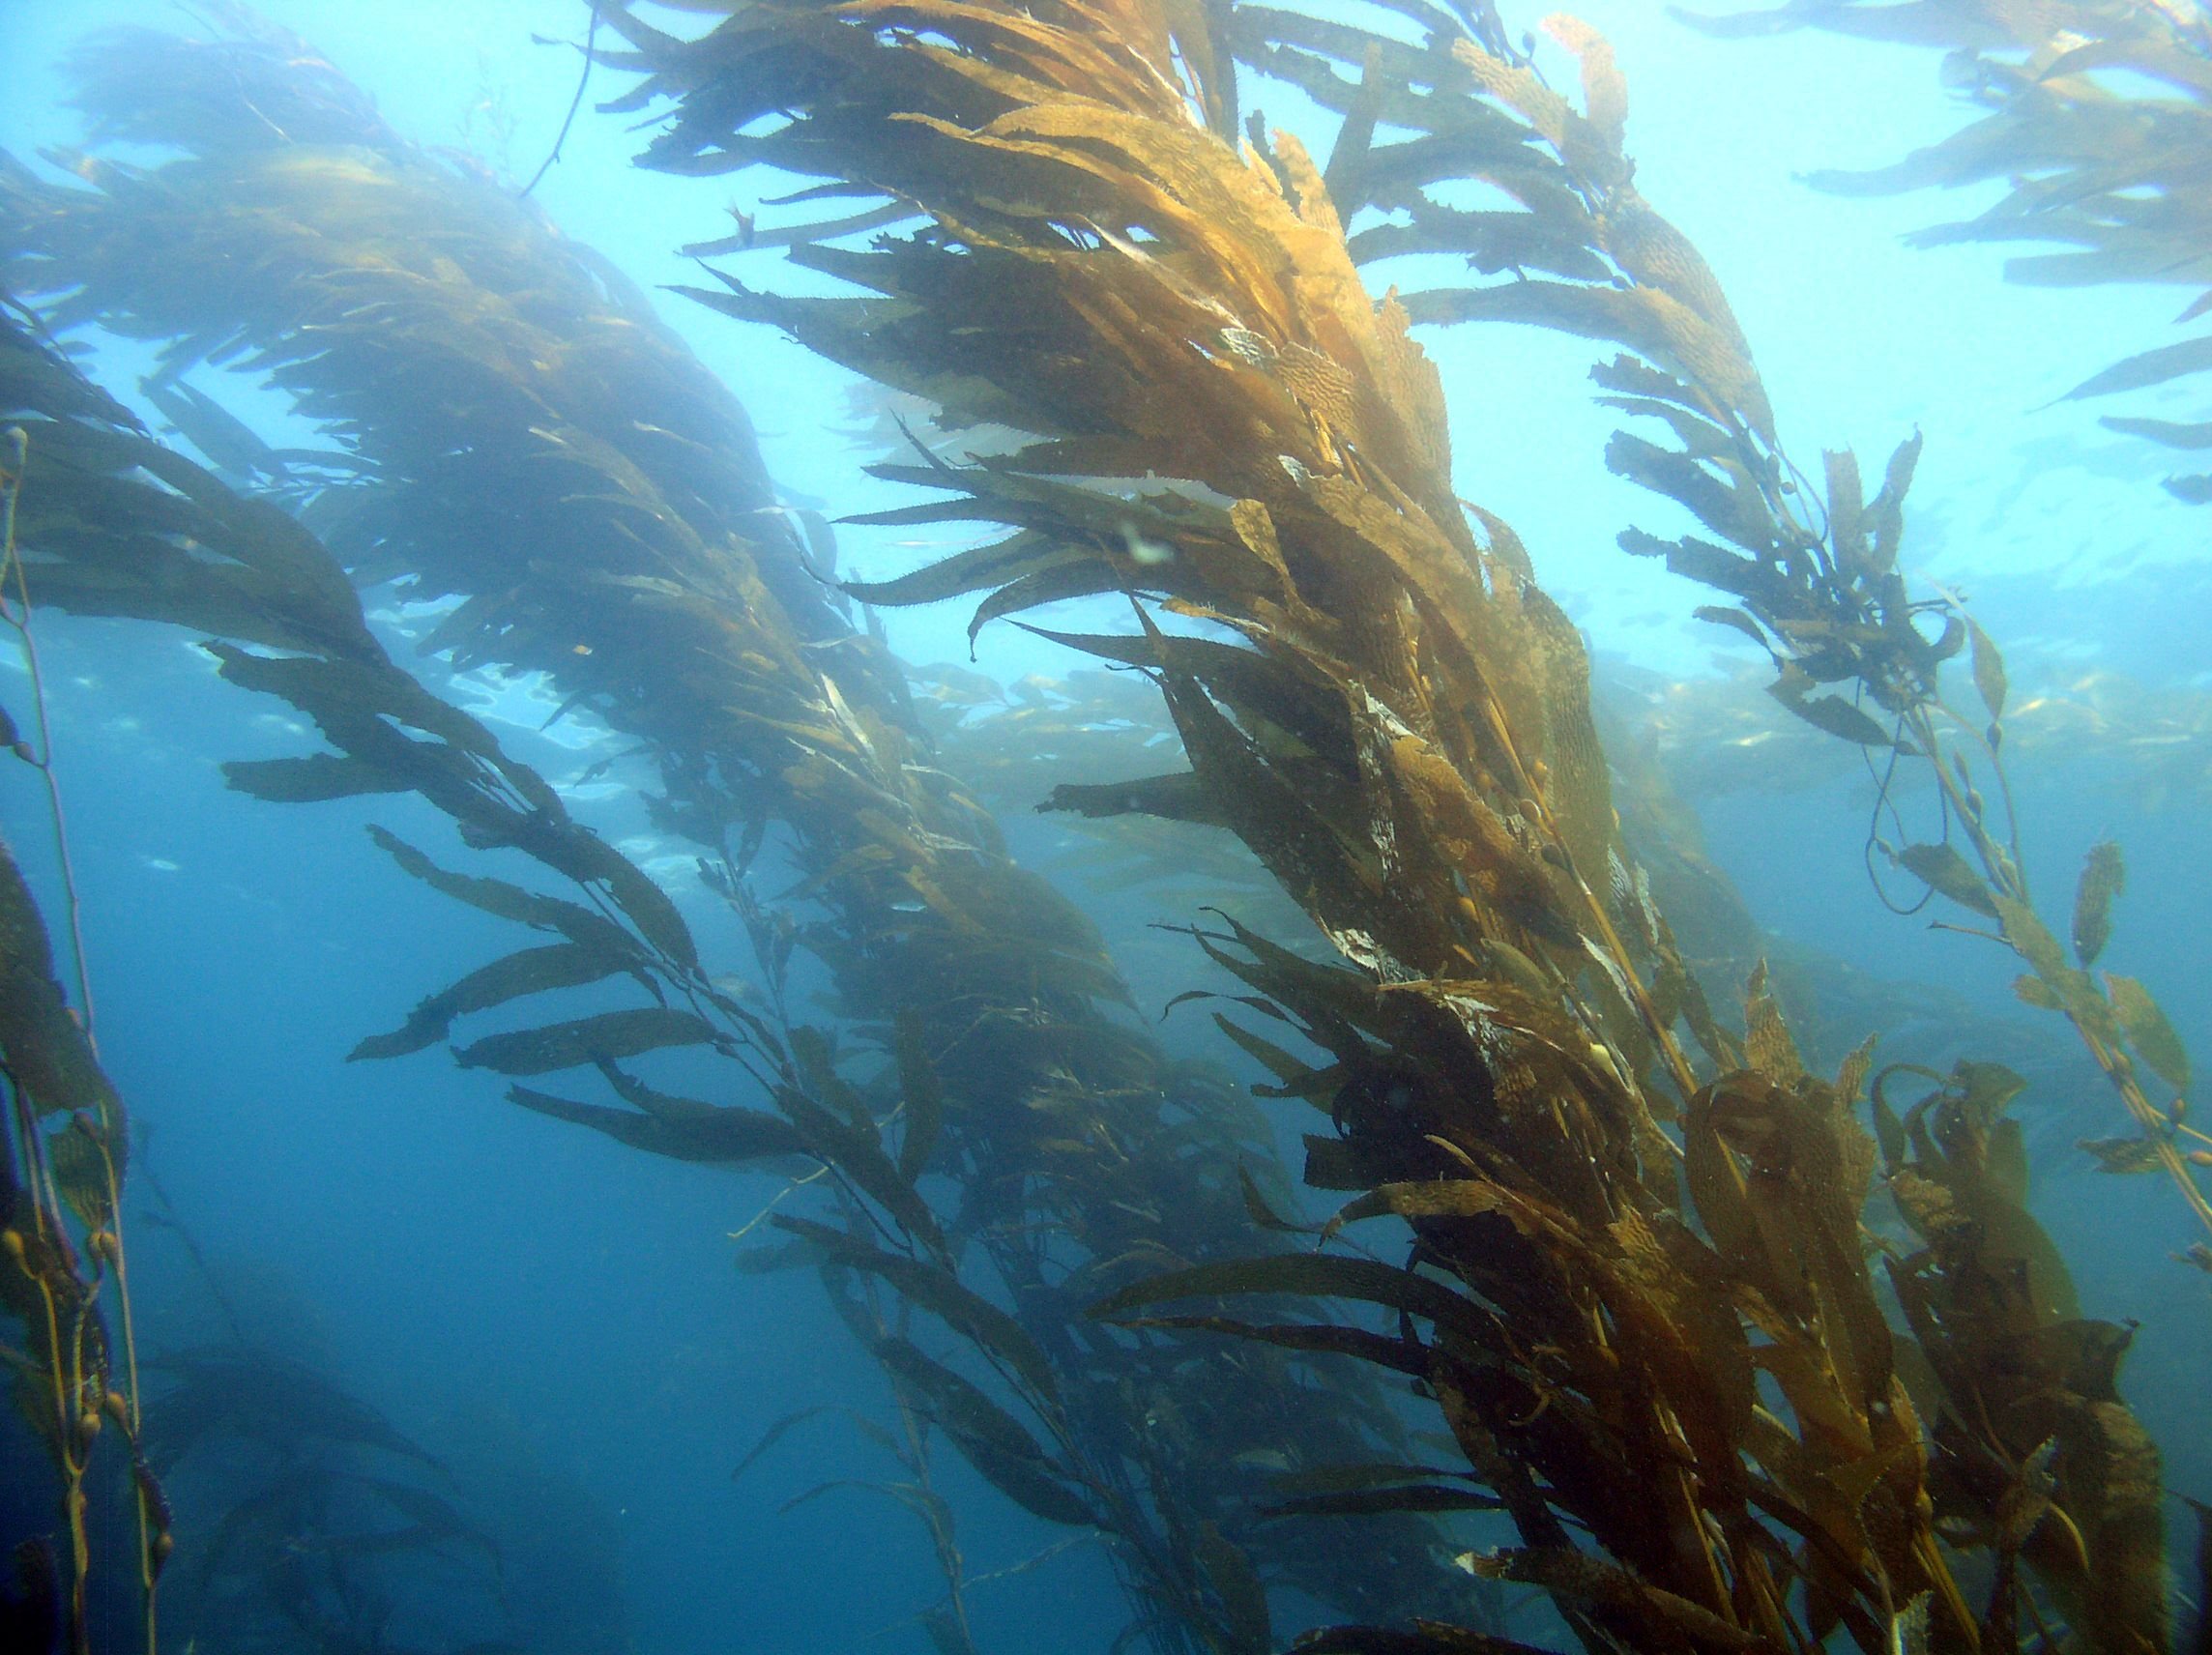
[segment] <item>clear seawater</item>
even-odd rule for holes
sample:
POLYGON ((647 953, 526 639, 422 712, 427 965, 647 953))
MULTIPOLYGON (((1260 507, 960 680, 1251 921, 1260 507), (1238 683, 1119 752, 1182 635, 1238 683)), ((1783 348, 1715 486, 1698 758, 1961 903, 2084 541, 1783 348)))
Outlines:
MULTIPOLYGON (((888 1393, 804 1273, 741 1277, 731 1238, 778 1188, 769 1176, 668 1163, 503 1104, 498 1081, 428 1052, 391 1064, 345 1063, 347 1049, 510 941, 369 853, 364 822, 432 831, 430 812, 411 798, 278 808, 225 791, 221 761, 307 750, 301 721, 223 684, 180 630, 39 617, 103 1058, 145 1130, 144 1162, 258 1341, 329 1373, 451 1468, 446 1488, 503 1548, 505 1607, 464 1566, 422 1585, 393 1642, 439 1651, 497 1638, 550 1654, 918 1651, 939 1578, 919 1525, 886 1498, 846 1489, 778 1509, 819 1483, 884 1476, 881 1456, 831 1414, 798 1428, 737 1480, 731 1469, 775 1419, 823 1402, 882 1415, 888 1393)), ((1803 170, 1884 163, 1959 123, 1930 54, 1810 34, 1732 45, 1695 36, 1642 0, 1588 0, 1629 77, 1639 185, 1702 248, 1728 290, 1795 450, 1854 446, 1869 468, 1916 426, 1928 443, 1907 518, 1913 570, 1963 592, 2014 656, 2016 695, 2059 693, 2120 673, 2187 708, 2212 695, 2212 572, 2204 515, 2158 489, 2168 456, 2098 429, 2091 410, 2052 400, 2116 357, 2168 341, 2173 289, 2006 286, 2000 248, 1907 249, 1904 231, 1978 208, 1984 197, 1832 200, 1804 187, 1803 170)), ((1582 342, 1491 328, 1430 337, 1450 393, 1459 491, 1506 518, 1598 653, 1671 679, 1744 672, 1747 651, 1688 616, 1707 595, 1614 548, 1617 530, 1658 514, 1599 460, 1611 419, 1589 403, 1582 342)), ((763 183, 668 178, 631 165, 642 137, 587 104, 536 197, 565 230, 611 257, 751 410, 779 487, 838 516, 907 498, 861 474, 841 374, 768 330, 741 327, 660 290, 696 276, 676 247, 718 235, 763 183)), ((2035 1148, 2036 1208, 2072 1262, 2090 1314, 2140 1323, 2127 1388, 2165 1447, 2169 1487, 2212 1495, 2202 1399, 2212 1361, 2212 1292, 2171 1257, 2196 1237, 2162 1185, 2100 1176, 2071 1145, 2122 1129, 2095 1073, 2058 1045, 2021 1108, 2035 1148)), ((575 87, 577 40, 586 8, 560 0, 280 0, 267 15, 312 39, 402 133, 526 177, 549 148, 575 87)), ((2154 985, 2183 1038, 2212 1062, 2211 782, 2200 737, 2193 770, 2147 789, 2140 750, 2046 751, 2014 772, 2039 886, 2063 892, 2091 841, 2116 835, 2131 868, 2109 963, 2154 985)), ((1883 913, 1859 870, 1868 783, 1843 761, 1819 776, 1704 792, 1697 800, 1712 852, 1768 928, 1895 982, 1938 984, 1988 1019, 2023 1020, 1998 950, 1883 913)), ((77 36, 116 22, 191 29, 190 10, 152 0, 0 0, 0 146, 22 158, 75 135, 54 62, 77 36)), ((974 1589, 982 1650, 1104 1653, 1123 1611, 1095 1546, 974 1589)), ((137 1223, 132 1257, 140 1340, 150 1350, 203 1347, 225 1337, 203 1273, 167 1230, 137 1223)), ((620 741, 573 720, 539 738, 543 692, 481 678, 438 685, 501 724, 517 753, 562 781, 620 741)), ((1062 1538, 951 1468, 971 1572, 1007 1569, 1062 1538)), ((690 854, 655 836, 621 785, 591 786, 572 802, 638 859, 683 886, 690 854)), ((0 829, 55 913, 51 831, 31 781, 0 774, 0 829)), ((967 661, 964 605, 885 615, 892 646, 910 662, 967 661)), ((1086 897, 1116 947, 1153 964, 1177 958, 1147 925, 1190 916, 1138 894, 1086 897)), ((1052 647, 1003 624, 984 631, 975 668, 1003 682, 1069 670, 1052 647)), ((912 566, 914 530, 845 531, 842 569, 878 576, 912 566)), ((265 391, 204 374, 196 381, 279 443, 302 433, 265 391)), ((1073 831, 1023 813, 1007 825, 1022 855, 1066 860, 1073 831)), ((129 401, 145 349, 103 341, 86 363, 129 401)), ((1247 1074, 1249 1061, 1188 1017, 1164 1037, 1247 1074)), ((709 946, 740 950, 735 926, 684 895, 709 946)), ((1137 994, 1151 1014, 1182 984, 1148 968, 1137 994)), ((0 700, 16 703, 25 681, 0 650, 0 700)), ((1311 114, 1272 93, 1269 117, 1294 126, 1311 114)))

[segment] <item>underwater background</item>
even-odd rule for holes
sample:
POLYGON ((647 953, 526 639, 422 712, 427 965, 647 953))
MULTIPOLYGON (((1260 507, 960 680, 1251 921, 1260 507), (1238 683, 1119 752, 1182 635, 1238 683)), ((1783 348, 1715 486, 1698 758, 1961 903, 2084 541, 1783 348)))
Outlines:
MULTIPOLYGON (((53 609, 35 623, 102 1064, 132 1113, 133 1165, 123 1190, 136 1342, 151 1396, 184 1395, 217 1420, 165 1468, 179 1547, 170 1648, 590 1651, 945 1649, 943 1556, 897 1458, 899 1394, 806 1270, 741 1270, 756 1219, 804 1169, 685 1163, 506 1103, 496 1075, 451 1061, 443 1036, 391 1061, 347 1061, 356 1045, 514 942, 509 924, 451 901, 368 845, 370 823, 441 856, 451 837, 437 807, 400 792, 283 808, 227 786, 222 765, 313 751, 310 718, 219 679, 195 628, 53 609), (313 1621, 270 1610, 286 1572, 332 1566, 344 1545, 307 1527, 309 1509, 339 1534, 405 1533, 344 1558, 359 1598, 313 1587, 313 1621)), ((1586 0, 1629 83, 1636 180, 1719 276, 1785 427, 1806 452, 1855 446, 1865 464, 1921 431, 1903 561, 1916 581, 1963 596, 2010 667, 2010 783, 2032 884, 2065 893, 2091 844, 2116 839, 2127 859, 2107 965, 2151 985, 2183 1045, 2212 1051, 2212 576, 2200 507, 2160 486, 2177 456, 2097 421, 2069 389, 2172 337, 2170 289, 2007 283, 2005 246, 1909 247, 1909 231, 1980 212, 2005 188, 1853 197, 1810 188, 1807 172, 1885 166, 1962 124, 1932 50, 1817 30, 1722 41, 1646 4, 1586 0)), ((2122 1388, 2163 1452, 2166 1489, 2212 1500, 2203 1404, 2212 1364, 2212 1292, 2180 1256, 2202 1234, 2161 1176, 2114 1175, 2075 1146, 2126 1130, 2104 1078, 2060 1023, 2015 998, 2018 963, 1983 941, 1886 912, 1865 871, 1877 788, 1856 745, 1787 719, 1764 694, 1765 650, 1689 614, 1706 595, 1615 537, 1652 514, 1647 494, 1602 460, 1616 417, 1590 400, 1589 341, 1528 328, 1419 329, 1450 407, 1451 487, 1511 525, 1592 656, 1605 739, 1651 755, 1778 965, 1801 973, 1835 1053, 1878 1031, 1877 1062, 2001 1061, 2017 1071, 2034 1212, 2065 1259, 2087 1315, 2135 1327, 2122 1388)), ((1306 949, 1327 945, 1220 829, 1035 814, 1050 788, 1176 769, 1176 734, 1154 694, 1002 619, 970 637, 967 602, 865 610, 912 679, 940 764, 996 812, 1009 852, 1082 910, 1131 991, 1125 1021, 1234 1091, 1276 1078, 1178 994, 1244 989, 1180 934, 1210 904, 1306 949)), ((603 65, 530 200, 566 237, 600 252, 750 414, 777 512, 837 519, 914 505, 913 483, 867 474, 924 415, 770 326, 735 322, 669 290, 713 284, 678 249, 771 218, 791 176, 684 177, 634 165, 652 113, 597 113, 632 77, 603 65)), ((547 157, 576 91, 584 5, 271 0, 258 15, 307 40, 401 138, 514 192, 547 157)), ((417 653, 445 612, 363 576, 370 630, 433 691, 477 716, 589 827, 671 893, 722 993, 769 1015, 746 927, 642 796, 663 785, 634 739, 545 679, 417 653)), ((956 1517, 974 1649, 1105 1652, 1130 1619, 1107 1539, 1023 1509, 958 1454, 938 1454, 928 1482, 956 1517)), ((121 27, 205 38, 229 17, 159 0, 0 0, 0 147, 48 186, 69 176, 40 157, 87 138, 71 54, 121 27)), ((270 484, 141 392, 160 342, 81 327, 76 366, 173 445, 245 491, 270 484)), ((988 537, 951 521, 835 525, 835 575, 881 582, 988 537)), ((64 888, 46 796, 28 768, 0 786, 0 828, 63 951, 64 888)), ((257 375, 199 363, 182 380, 278 450, 343 446, 257 375)), ((1 1540, 52 1530, 44 1450, 15 1423, 0 1437, 1 1540)), ((802 951, 789 1004, 864 1050, 877 1026, 839 1007, 802 951)), ((642 1067, 655 1086, 744 1103, 706 1054, 657 1052, 642 1067)), ((1068 634, 1133 631, 1125 598, 1092 595, 1023 618, 1068 634)), ((713 261, 778 293, 845 291, 764 247, 713 261)), ((1244 94, 1325 157, 1333 119, 1287 86, 1244 94)), ((1294 1170, 1314 1112, 1296 1099, 1262 1102, 1264 1138, 1294 1170)), ((1274 1640, 1346 1615, 1276 1577, 1274 1640)), ((807 867, 773 837, 750 877, 765 902, 804 884, 807 867)), ((2188 1506, 2167 1502, 2177 1615, 2195 1596, 2188 1506)), ((1552 1610, 1528 1602, 1492 1629, 1559 1647, 1552 1610)), ((1441 1555, 1494 1542, 1495 1513, 1449 1515, 1441 1555)), ((1343 1201, 1293 1183, 1268 1195, 1309 1224, 1343 1201)), ((176 152, 117 130, 100 153, 153 167, 176 152)), ((1303 1464, 1295 1439, 1241 1451, 1256 1477, 1303 1464)), ((1344 1516, 1295 1520, 1299 1549, 1343 1548, 1344 1516)), ((4 650, 0 700, 25 725, 29 681, 4 650)), ((2166 386, 2127 411, 2186 419, 2188 389, 2166 386)), ((658 25, 688 36, 713 19, 661 11, 658 25)), ((99 1646, 131 1647, 125 1612, 99 1646)))

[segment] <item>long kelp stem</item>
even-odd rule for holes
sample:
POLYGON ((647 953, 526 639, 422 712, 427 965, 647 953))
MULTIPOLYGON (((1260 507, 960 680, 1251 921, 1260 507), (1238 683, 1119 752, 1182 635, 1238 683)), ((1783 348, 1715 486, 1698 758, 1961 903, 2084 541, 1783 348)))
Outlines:
POLYGON ((97 1051, 96 1022, 82 925, 82 906, 75 878, 54 755, 47 702, 37 645, 31 625, 31 606, 26 574, 17 545, 17 502, 28 461, 28 435, 21 426, 12 426, 0 436, 10 447, 9 464, 0 475, 0 618, 15 632, 28 673, 40 744, 35 754, 16 742, 15 751, 39 770, 44 787, 58 868, 63 886, 79 1006, 86 1035, 97 1051), (11 576, 15 586, 15 601, 9 603, 5 590, 11 576))

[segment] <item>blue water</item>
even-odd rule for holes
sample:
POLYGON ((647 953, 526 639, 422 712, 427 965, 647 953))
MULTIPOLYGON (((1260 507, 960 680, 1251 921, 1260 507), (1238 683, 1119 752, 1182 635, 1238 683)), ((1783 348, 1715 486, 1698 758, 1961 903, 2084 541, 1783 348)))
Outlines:
MULTIPOLYGON (((412 798, 279 808, 225 791, 220 762, 306 751, 303 723, 220 682, 181 632, 50 615, 39 620, 103 1060, 147 1131, 146 1163, 258 1341, 323 1368, 451 1468, 447 1487, 504 1548, 506 1611, 460 1571, 427 1588, 394 1642, 439 1648, 498 1637, 554 1654, 922 1650, 917 1615, 941 1590, 920 1527, 880 1494, 845 1489, 777 1511, 815 1485, 895 1469, 832 1413, 803 1424, 736 1481, 730 1470, 774 1419, 817 1403, 887 1415, 888 1392, 804 1274, 739 1276, 731 1237, 780 1187, 773 1178, 668 1163, 503 1104, 500 1084, 429 1052, 388 1064, 344 1063, 355 1040, 396 1024, 421 996, 513 944, 510 933, 403 877, 366 844, 364 822, 430 841, 438 821, 412 798)), ((1883 161, 1955 126, 1928 55, 1809 36, 1735 47, 1696 38, 1635 0, 1583 7, 1615 40, 1634 96, 1630 133, 1644 190, 1699 244, 1726 285, 1790 436, 1803 450, 1856 444, 1868 465, 1916 424, 1929 440, 1909 516, 1916 570, 1975 593, 1985 624, 2017 651, 2016 697, 2114 670, 2177 695, 2212 694, 2212 575, 2201 517, 2158 491, 2159 455, 2096 432, 2081 408, 2043 405, 2112 359, 2167 340, 2167 292, 2008 288, 1993 249, 1906 250, 1900 232, 1977 202, 1816 198, 1794 171, 1883 161)), ((1470 330, 1429 339, 1451 392, 1460 489, 1516 526, 1545 580, 1603 652, 1672 676, 1739 669, 1747 657, 1686 618, 1704 595, 1612 549, 1618 528, 1661 514, 1597 463, 1611 418, 1588 405, 1580 342, 1470 330)), ((2169 1262, 2195 1236, 2164 1186, 2096 1175, 2067 1146, 2122 1129, 2095 1073, 2058 1049, 2023 1108, 2038 1149, 2038 1209, 2074 1265, 2089 1314, 2142 1322, 2128 1393, 2165 1446, 2168 1485, 2205 1496, 2212 1473, 2199 1409, 2212 1344, 2206 1278, 2169 1262)), ((313 39, 404 133, 527 174, 548 149, 574 86, 576 55, 529 39, 579 36, 584 8, 560 1, 292 0, 264 10, 313 39)), ((1842 763, 1814 788, 1737 790, 1699 801, 1711 848, 1764 926, 1887 978, 1943 984, 1990 1019, 2021 1019, 1997 950, 1882 913, 1857 871, 1868 787, 1842 763)), ((2153 984, 2184 1039, 2212 1061, 2211 885, 2205 876, 2212 778, 2144 800, 2125 752, 2051 753, 2016 773, 2038 888, 2063 893, 2092 839, 2120 837, 2131 867, 2109 964, 2153 984)), ((659 311, 751 407, 778 485, 841 514, 901 498, 859 474, 838 375, 786 340, 657 295, 659 311)), ((629 163, 641 139, 587 107, 536 198, 650 290, 695 276, 674 247, 727 232, 723 206, 772 187, 642 174, 629 163)), ((0 146, 24 157, 73 132, 52 62, 84 30, 120 21, 189 27, 189 15, 153 0, 0 0, 0 146)), ((1080 1544, 1031 1572, 976 1586, 971 1602, 981 1650, 1104 1651, 1123 1612, 1098 1547, 1080 1544)), ((132 1280, 142 1347, 156 1350, 219 1343, 223 1321, 201 1270, 164 1230, 136 1225, 132 1280)), ((1013 1511, 946 1453, 938 1459, 974 1575, 1010 1567, 1064 1536, 1013 1511)), ((60 901, 44 803, 27 779, 0 776, 0 827, 53 915, 60 901)), ((891 643, 909 661, 966 660, 964 606, 888 616, 891 643)), ((633 799, 608 786, 576 808, 643 860, 689 857, 650 837, 633 799)), ((1004 625, 984 633, 977 668, 1005 682, 1069 662, 1004 625)), ((845 537, 844 570, 881 576, 925 555, 889 531, 845 537)), ((1161 958, 1146 923, 1188 913, 1093 897, 1111 940, 1161 958)), ((683 896, 709 957, 742 953, 738 927, 692 889, 683 896)), ((510 748, 560 780, 593 756, 515 730, 510 748)), ((1187 1016, 1169 1037, 1247 1074, 1247 1062, 1187 1016)), ((1019 821, 1016 848, 1041 858, 1077 841, 1056 824, 1019 821)), ((91 360, 120 395, 142 357, 109 344, 91 360)), ((283 442, 285 413, 243 387, 235 404, 283 442)), ((0 700, 19 707, 24 680, 0 653, 0 700)), ((1146 978, 1138 999, 1152 1012, 1182 983, 1146 978)), ((1288 97, 1267 93, 1271 119, 1303 119, 1288 97)))

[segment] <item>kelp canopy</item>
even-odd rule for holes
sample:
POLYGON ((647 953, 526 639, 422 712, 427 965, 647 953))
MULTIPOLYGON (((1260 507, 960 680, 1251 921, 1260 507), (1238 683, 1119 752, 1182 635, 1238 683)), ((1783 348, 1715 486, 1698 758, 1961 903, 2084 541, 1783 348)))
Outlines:
MULTIPOLYGON (((773 1014, 721 992, 674 905, 489 737, 387 660, 322 548, 298 536, 290 577, 223 569, 220 613, 172 599, 126 535, 52 536, 57 594, 217 633, 225 675, 307 710, 338 752, 231 770, 247 791, 294 801, 413 788, 453 818, 469 850, 526 850, 570 895, 461 873, 384 834, 401 868, 468 904, 559 936, 441 990, 356 1056, 400 1056, 535 993, 626 976, 652 1002, 476 1036, 458 1059, 516 1078, 512 1101, 659 1154, 732 1165, 808 1157, 830 1175, 768 1262, 811 1263, 899 1400, 901 1466, 949 1580, 931 1639, 966 1648, 958 1546, 926 1466, 931 1431, 1033 1516, 1109 1534, 1140 1632, 1160 1647, 1255 1651, 1274 1640, 1267 1587, 1294 1585, 1349 1618, 1310 1648, 1506 1652, 1472 1582, 1535 1587, 1588 1650, 1776 1651, 2168 1647, 2157 1453, 2118 1395, 2126 1331, 2089 1319, 2030 1216, 2009 1072, 1964 1060, 1907 1103, 1861 1047, 1828 1075, 1808 1065, 1761 967, 1718 1014, 1622 834, 1579 639, 1507 525, 1454 494, 1442 384, 1410 333, 1417 321, 1529 319, 1621 345, 1600 385, 1683 447, 1618 438, 1608 457, 1728 541, 1630 539, 1740 601, 1720 616, 1774 654, 1779 702, 1831 738, 1929 758, 1941 664, 1968 647, 1993 727, 2006 696, 1995 646, 1898 571, 1910 443, 1870 497, 1849 455, 1829 455, 1821 510, 1807 506, 1742 334, 1711 271, 1632 184, 1622 81, 1593 31, 1554 18, 1584 73, 1580 108, 1541 81, 1496 15, 1406 3, 1376 30, 1287 10, 1121 0, 757 0, 685 39, 613 4, 595 9, 664 126, 644 160, 678 173, 778 166, 863 208, 824 227, 747 235, 863 296, 799 299, 730 276, 694 295, 932 403, 983 452, 876 468, 937 496, 869 520, 994 524, 992 543, 849 595, 878 605, 980 595, 975 624, 1071 596, 1125 600, 1121 630, 1044 636, 1156 684, 1188 768, 1055 792, 1056 807, 1232 831, 1335 949, 1323 963, 1226 915, 1192 935, 1245 989, 1217 1021, 1315 1119, 1305 1179, 1349 1200, 1316 1235, 1268 1209, 1265 1123, 1116 1016, 1121 990, 1088 920, 1004 853, 989 816, 939 769, 881 643, 848 626, 758 468, 742 414, 607 271, 483 182, 407 148, 302 44, 271 32, 192 44, 132 34, 79 62, 96 131, 188 152, 152 169, 74 158, 82 189, 10 172, 0 255, 58 317, 166 342, 153 391, 199 413, 183 374, 229 360, 263 372, 348 450, 323 477, 260 462, 354 577, 459 599, 426 649, 548 676, 563 698, 643 743, 667 788, 655 810, 750 928, 773 1014), (1327 161, 1241 117, 1239 69, 1288 79, 1343 119, 1327 161), (658 1091, 629 1062, 667 1047, 717 1052, 760 1107, 658 1091), (1360 262, 1425 250, 1511 279, 1377 300, 1360 262), (865 1064, 793 1017, 786 973, 800 945, 824 965, 865 1064), (1461 1466, 1412 1465, 1404 1406, 1345 1358, 1358 1357, 1449 1431, 1461 1466), (1415 1513, 1497 1511, 1517 1543, 1459 1553, 1415 1513), (1253 1474, 1286 1439, 1323 1466, 1295 1488, 1253 1474), (541 1075, 595 1069, 614 1104, 539 1089, 541 1075), (1505 190, 1510 211, 1454 205, 1468 180, 1505 190), (755 886, 781 861, 800 883, 764 901, 755 886)), ((1907 845, 1900 863, 1959 903, 1987 906, 2125 1088, 2152 1047, 2008 885, 2006 833, 1973 810, 1961 852, 1907 845)))

